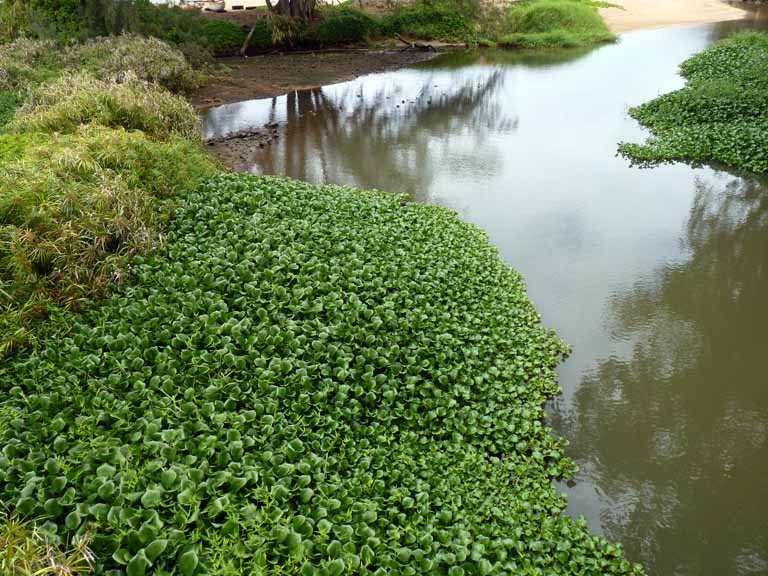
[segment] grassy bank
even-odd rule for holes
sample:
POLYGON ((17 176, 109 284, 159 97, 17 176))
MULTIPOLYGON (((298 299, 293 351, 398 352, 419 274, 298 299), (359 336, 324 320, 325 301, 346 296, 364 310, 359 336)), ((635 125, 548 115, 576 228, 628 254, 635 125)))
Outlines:
POLYGON ((501 261, 483 233, 444 208, 406 203, 398 196, 245 175, 219 175, 203 183, 176 211, 169 230, 167 255, 134 259, 135 284, 121 288, 103 307, 77 319, 67 338, 43 342, 36 353, 4 365, 0 379, 13 383, 0 402, 0 498, 30 517, 46 518, 39 529, 57 544, 90 529, 100 571, 120 568, 130 574, 379 574, 640 573, 621 557, 621 551, 562 514, 565 504, 550 481, 572 470, 561 445, 542 423, 544 401, 557 391, 554 368, 566 347, 542 326, 517 274, 501 261))
POLYGON ((83 308, 129 275, 128 262, 133 255, 160 247, 163 242, 162 224, 166 205, 194 186, 199 177, 213 172, 214 164, 201 149, 197 116, 185 99, 168 91, 193 88, 199 78, 180 52, 155 39, 127 36, 92 41, 57 52, 50 42, 22 40, 0 47, 0 86, 8 97, 0 137, 0 356, 34 340, 38 331, 54 329, 64 310, 83 308))
POLYGON ((651 131, 651 136, 644 144, 622 143, 619 148, 622 154, 639 163, 655 163, 668 161, 715 162, 760 173, 768 172, 768 34, 755 32, 743 32, 721 41, 681 64, 681 74, 686 80, 686 87, 629 110, 630 114, 651 131))

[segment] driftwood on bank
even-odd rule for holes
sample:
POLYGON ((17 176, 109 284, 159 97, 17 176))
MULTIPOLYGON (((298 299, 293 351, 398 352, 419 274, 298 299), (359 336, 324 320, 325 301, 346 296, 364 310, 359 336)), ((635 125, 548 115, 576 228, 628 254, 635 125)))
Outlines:
POLYGON ((433 51, 437 51, 434 45, 417 42, 407 40, 399 34, 395 34, 395 36, 398 40, 406 45, 405 50, 416 50, 433 51))

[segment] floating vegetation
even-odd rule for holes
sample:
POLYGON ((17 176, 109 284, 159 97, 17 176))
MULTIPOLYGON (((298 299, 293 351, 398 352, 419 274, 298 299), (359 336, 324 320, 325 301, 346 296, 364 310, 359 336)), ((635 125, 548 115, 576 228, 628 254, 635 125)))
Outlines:
POLYGON ((681 66, 681 74, 688 80, 684 88, 661 96, 640 106, 630 109, 630 115, 651 130, 651 137, 643 144, 623 143, 618 147, 622 154, 642 164, 682 160, 697 162, 717 162, 759 173, 768 172, 768 33, 742 32, 729 37, 687 60, 681 66))
POLYGON ((169 230, 167 255, 134 258, 135 285, 124 285, 97 310, 75 319, 70 335, 41 343, 35 351, 0 368, 3 394, 0 404, 0 497, 25 516, 49 518, 39 529, 54 546, 97 527, 90 545, 100 570, 115 574, 380 574, 642 574, 621 555, 621 548, 589 533, 582 522, 563 515, 566 500, 554 490, 552 479, 570 474, 573 467, 544 421, 543 403, 558 391, 554 370, 567 348, 552 332, 543 328, 517 273, 503 263, 483 232, 440 207, 406 203, 400 196, 273 178, 222 174, 209 179, 178 208, 169 230))

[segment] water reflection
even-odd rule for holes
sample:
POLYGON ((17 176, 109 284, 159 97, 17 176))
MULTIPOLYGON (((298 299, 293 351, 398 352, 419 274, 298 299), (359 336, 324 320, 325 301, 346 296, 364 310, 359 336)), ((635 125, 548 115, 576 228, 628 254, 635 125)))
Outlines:
POLYGON ((583 465, 582 479, 598 486, 611 505, 601 507, 601 526, 608 535, 623 542, 631 556, 647 563, 655 574, 768 574, 768 524, 764 504, 768 491, 768 388, 761 358, 765 351, 768 318, 768 182, 764 179, 721 176, 717 180, 697 178, 691 209, 681 243, 689 257, 685 262, 661 267, 652 278, 617 296, 611 304, 614 337, 634 342, 629 358, 611 357, 602 360, 583 378, 563 433, 572 440, 574 457, 583 465))
POLYGON ((274 108, 270 118, 285 117, 286 124, 277 143, 255 152, 254 162, 262 173, 291 175, 305 180, 354 184, 366 188, 385 188, 411 193, 427 189, 434 178, 436 169, 446 157, 451 156, 450 165, 461 167, 462 172, 494 173, 500 159, 493 149, 477 153, 490 133, 515 129, 516 120, 505 115, 494 95, 505 77, 498 70, 481 72, 468 79, 464 75, 458 82, 430 73, 418 86, 387 83, 372 87, 351 84, 338 89, 321 88, 288 94, 283 100, 273 99, 273 108, 284 106, 284 114, 274 108))

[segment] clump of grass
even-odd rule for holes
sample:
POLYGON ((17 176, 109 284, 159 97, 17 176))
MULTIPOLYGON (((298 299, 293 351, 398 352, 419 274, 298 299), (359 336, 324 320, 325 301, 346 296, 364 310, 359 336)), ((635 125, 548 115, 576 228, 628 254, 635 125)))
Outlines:
POLYGON ((17 518, 0 508, 0 574, 7 576, 75 576, 94 572, 96 558, 89 547, 92 537, 88 530, 81 536, 76 536, 73 543, 68 546, 56 546, 51 544, 35 523, 17 518))
POLYGON ((685 88, 664 95, 630 110, 630 115, 651 130, 651 136, 644 144, 622 143, 619 147, 620 153, 642 164, 681 160, 696 162, 717 162, 759 173, 768 172, 768 33, 744 32, 734 35, 708 48, 681 64, 681 73, 687 80, 685 88))
POLYGON ((507 10, 505 18, 505 32, 498 43, 503 46, 514 46, 534 48, 549 47, 573 47, 612 41, 616 38, 608 29, 593 3, 574 0, 532 0, 515 3, 507 10))
POLYGON ((49 315, 53 307, 79 308, 103 294, 107 287, 126 277, 128 259, 136 253, 149 251, 159 246, 163 238, 158 200, 172 198, 192 188, 200 177, 211 173, 215 166, 198 144, 176 136, 169 136, 164 142, 154 142, 142 133, 108 129, 97 126, 84 126, 67 135, 25 134, 26 144, 14 160, 0 164, 0 263, 0 354, 25 342, 38 321, 49 315))
POLYGON ((63 52, 62 65, 71 70, 77 69, 91 72, 100 78, 122 78, 128 73, 133 73, 139 79, 157 84, 175 92, 188 92, 199 86, 202 81, 202 74, 194 70, 181 51, 158 39, 129 34, 115 37, 103 37, 70 47, 63 52))
POLYGON ((74 44, 64 48, 49 40, 38 40, 20 39, 6 45, 0 45, 0 91, 20 91, 55 79, 65 73, 87 71, 104 80, 112 78, 119 79, 129 73, 144 81, 151 82, 176 92, 189 92, 205 81, 205 74, 194 69, 181 51, 160 40, 133 35, 118 36, 94 39, 81 44, 74 44))
POLYGON ((58 58, 58 50, 55 43, 49 40, 32 40, 23 38, 7 44, 0 44, 0 90, 9 91, 16 91, 52 78, 56 75, 61 67, 58 58))
POLYGON ((131 130, 142 130, 149 138, 161 140, 175 135, 191 139, 199 139, 198 118, 193 108, 184 98, 172 94, 160 87, 143 81, 128 70, 119 82, 97 78, 88 73, 65 74, 58 79, 40 86, 33 91, 7 127, 8 131, 51 132, 74 132, 83 124, 96 124, 108 127, 119 127, 131 130))

